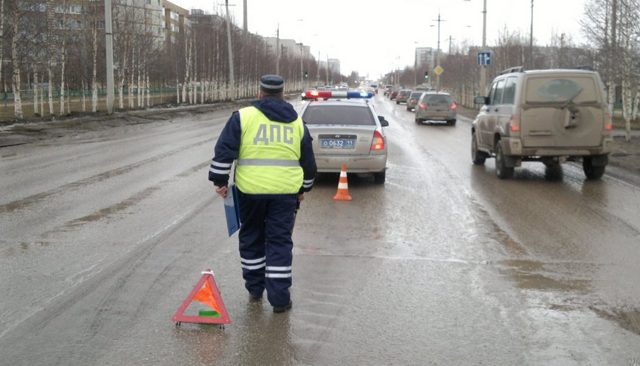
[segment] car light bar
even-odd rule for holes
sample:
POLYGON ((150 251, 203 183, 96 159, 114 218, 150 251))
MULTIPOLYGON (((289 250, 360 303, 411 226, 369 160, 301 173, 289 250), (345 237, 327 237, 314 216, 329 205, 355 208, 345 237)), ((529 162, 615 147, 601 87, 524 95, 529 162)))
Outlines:
POLYGON ((313 90, 309 90, 305 92, 305 97, 309 99, 316 99, 320 98, 327 99, 332 98, 336 99, 341 98, 345 98, 349 99, 356 98, 373 98, 373 92, 347 91, 329 91, 321 90, 323 91, 313 90))

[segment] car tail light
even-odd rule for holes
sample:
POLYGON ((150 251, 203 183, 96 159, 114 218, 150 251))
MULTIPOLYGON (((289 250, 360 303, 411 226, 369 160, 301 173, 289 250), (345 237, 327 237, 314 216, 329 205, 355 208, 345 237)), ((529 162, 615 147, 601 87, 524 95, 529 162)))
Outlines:
POLYGON ((454 102, 453 101, 449 107, 452 110, 456 110, 457 108, 457 104, 454 102))
POLYGON ((605 114, 604 129, 608 131, 614 130, 613 129, 612 118, 610 114, 607 111, 605 114))
POLYGON ((371 149, 372 151, 383 150, 385 147, 385 143, 384 138, 380 131, 379 130, 375 130, 373 134, 373 138, 371 146, 370 150, 371 149))
POLYGON ((520 122, 519 115, 514 114, 514 115, 511 116, 510 127, 510 131, 513 132, 519 132, 520 130, 520 122))
POLYGON ((420 103, 419 105, 421 109, 427 109, 427 104, 424 103, 420 103))

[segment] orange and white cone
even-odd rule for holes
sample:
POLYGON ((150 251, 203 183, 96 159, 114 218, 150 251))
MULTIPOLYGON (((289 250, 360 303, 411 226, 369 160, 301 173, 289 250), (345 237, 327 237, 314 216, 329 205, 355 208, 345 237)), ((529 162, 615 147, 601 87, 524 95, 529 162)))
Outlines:
POLYGON ((348 191, 348 184, 347 177, 346 164, 342 164, 340 176, 337 190, 336 194, 333 198, 333 200, 340 201, 351 201, 352 199, 348 191))

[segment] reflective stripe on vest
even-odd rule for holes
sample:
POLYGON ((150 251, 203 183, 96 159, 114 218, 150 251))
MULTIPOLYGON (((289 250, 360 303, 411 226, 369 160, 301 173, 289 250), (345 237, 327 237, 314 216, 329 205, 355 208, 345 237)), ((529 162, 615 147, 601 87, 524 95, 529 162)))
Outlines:
POLYGON ((304 132, 304 126, 300 117, 290 123, 271 121, 258 109, 252 106, 239 109, 241 129, 241 139, 240 150, 235 173, 235 180, 238 187, 243 193, 254 194, 297 194, 303 183, 303 171, 299 164, 301 142, 304 132))

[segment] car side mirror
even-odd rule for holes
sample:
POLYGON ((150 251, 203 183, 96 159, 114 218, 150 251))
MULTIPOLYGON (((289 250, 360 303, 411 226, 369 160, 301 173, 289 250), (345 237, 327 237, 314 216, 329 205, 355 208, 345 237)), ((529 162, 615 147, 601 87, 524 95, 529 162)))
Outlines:
POLYGON ((386 127, 389 126, 389 122, 383 117, 385 116, 378 116, 378 118, 380 122, 382 127, 386 127))
POLYGON ((474 99, 474 104, 481 105, 488 105, 489 103, 489 98, 484 96, 476 96, 474 99))

